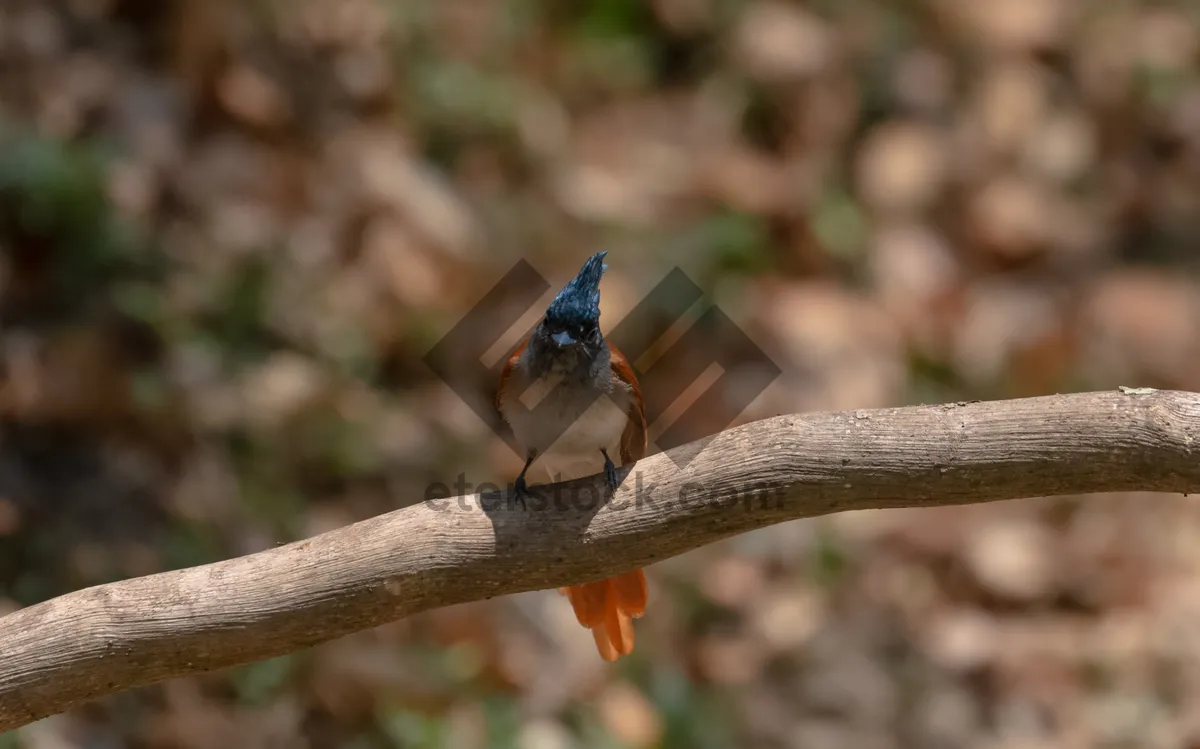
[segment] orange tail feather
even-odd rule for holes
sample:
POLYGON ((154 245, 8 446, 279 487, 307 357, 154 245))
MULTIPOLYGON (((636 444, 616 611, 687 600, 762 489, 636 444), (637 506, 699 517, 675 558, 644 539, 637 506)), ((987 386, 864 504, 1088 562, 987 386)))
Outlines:
POLYGON ((598 651, 604 660, 613 661, 632 652, 634 644, 634 635, 632 619, 643 615, 648 598, 646 581, 643 571, 639 569, 600 581, 562 588, 558 591, 568 597, 578 621, 583 626, 591 629, 598 651))

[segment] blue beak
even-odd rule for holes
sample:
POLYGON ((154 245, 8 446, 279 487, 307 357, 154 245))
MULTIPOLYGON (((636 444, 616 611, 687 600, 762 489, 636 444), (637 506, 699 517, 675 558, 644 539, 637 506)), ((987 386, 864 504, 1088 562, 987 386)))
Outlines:
POLYGON ((552 334, 551 337, 552 341, 560 348, 566 347, 572 345, 577 341, 566 331, 562 331, 552 334))

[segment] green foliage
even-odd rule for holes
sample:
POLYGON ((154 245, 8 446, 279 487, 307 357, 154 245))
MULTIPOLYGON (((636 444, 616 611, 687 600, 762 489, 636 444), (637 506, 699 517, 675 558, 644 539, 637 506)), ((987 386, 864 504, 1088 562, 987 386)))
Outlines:
POLYGON ((665 731, 662 743, 663 749, 716 749, 735 745, 737 741, 730 731, 731 722, 727 702, 719 690, 704 690, 689 680, 685 674, 675 669, 660 668, 652 672, 649 685, 649 694, 664 720, 665 731))
POLYGON ((849 193, 833 187, 825 190, 813 212, 813 228, 825 249, 838 258, 849 259, 862 253, 865 247, 867 229, 864 216, 856 201, 849 193))
POLYGON ((111 153, 94 143, 67 143, 50 138, 21 134, 0 140, 0 235, 9 252, 37 252, 53 254, 52 271, 64 294, 83 294, 119 276, 155 268, 157 259, 148 244, 141 240, 133 227, 116 216, 107 198, 106 176, 111 153))
POLYGON ((414 67, 410 76, 417 116, 459 133, 468 132, 481 133, 506 130, 512 127, 516 119, 517 89, 513 81, 499 74, 481 69, 465 62, 450 60, 441 61, 429 59, 414 67))
POLYGON ((242 263, 218 287, 202 321, 203 328, 218 346, 227 365, 235 368, 249 362, 256 361, 265 353, 272 338, 265 320, 272 278, 270 265, 262 259, 253 258, 242 263))
POLYGON ((449 733, 449 723, 440 716, 427 714, 416 710, 403 708, 395 708, 383 712, 378 719, 383 732, 399 746, 408 749, 438 749, 449 744, 451 737, 449 733))
POLYGON ((649 36, 653 30, 653 13, 649 4, 638 0, 599 0, 601 1, 584 4, 585 8, 576 24, 576 32, 586 38, 601 39, 641 38, 649 36))
POLYGON ((1192 89, 1194 77, 1190 71, 1147 65, 1140 65, 1134 69, 1134 84, 1137 90, 1156 106, 1166 109, 1171 107, 1192 89))
POLYGON ((231 679, 239 704, 257 707, 268 705, 280 692, 285 691, 294 679, 300 655, 290 654, 275 658, 245 665, 231 670, 231 679))
POLYGON ((716 271, 723 275, 733 273, 750 275, 768 271, 771 267, 770 238, 764 222, 760 217, 740 212, 715 212, 707 217, 700 227, 701 241, 714 260, 716 271))
POLYGON ((517 749, 519 732, 522 724, 518 703, 505 697, 493 695, 485 698, 482 703, 487 725, 487 746, 499 749, 517 749))
POLYGON ((817 583, 826 588, 834 588, 843 582, 844 577, 850 562, 847 552, 835 531, 825 524, 820 524, 817 528, 817 543, 813 555, 812 574, 817 583))
POLYGON ((219 530, 205 524, 193 522, 179 522, 172 527, 168 543, 163 545, 162 560, 164 569, 175 570, 215 562, 227 556, 227 548, 219 530))

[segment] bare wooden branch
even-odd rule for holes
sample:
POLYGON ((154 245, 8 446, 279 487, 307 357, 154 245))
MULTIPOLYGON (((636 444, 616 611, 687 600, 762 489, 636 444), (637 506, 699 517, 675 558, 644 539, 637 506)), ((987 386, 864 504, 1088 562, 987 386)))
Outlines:
POLYGON ((474 495, 421 503, 292 544, 228 561, 87 588, 18 611, 0 619, 0 731, 9 730, 104 695, 177 677, 278 656, 436 607, 596 579, 677 555, 730 536, 777 523, 847 510, 964 504, 1015 498, 1121 491, 1200 492, 1200 393, 1127 389, 1014 400, 781 416, 733 428, 707 440, 650 457, 625 470, 618 494, 602 503, 600 476, 539 489, 546 502, 518 510, 504 493, 474 495))

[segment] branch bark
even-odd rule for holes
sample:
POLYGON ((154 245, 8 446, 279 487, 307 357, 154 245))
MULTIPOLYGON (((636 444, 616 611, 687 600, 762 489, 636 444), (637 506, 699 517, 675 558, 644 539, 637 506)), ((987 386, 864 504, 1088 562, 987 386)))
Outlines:
POLYGON ((1200 393, 1125 389, 1110 391, 999 401, 779 416, 730 429, 703 441, 652 456, 622 471, 623 485, 607 503, 598 500, 603 482, 595 477, 538 489, 547 502, 517 510, 501 492, 425 502, 278 548, 230 560, 80 590, 0 617, 0 732, 13 729, 100 696, 173 678, 274 657, 436 607, 596 579, 665 559, 743 532, 791 520, 850 510, 954 505, 1016 498, 1119 491, 1200 492, 1200 393))

